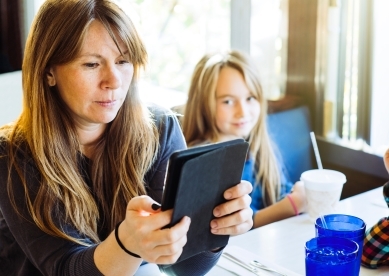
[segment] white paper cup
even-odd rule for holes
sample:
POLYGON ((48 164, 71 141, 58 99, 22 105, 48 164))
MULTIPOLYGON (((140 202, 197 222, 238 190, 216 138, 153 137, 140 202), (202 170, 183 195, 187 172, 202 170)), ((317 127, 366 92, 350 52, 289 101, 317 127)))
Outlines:
POLYGON ((311 170, 304 172, 301 176, 301 180, 304 184, 306 195, 307 202, 308 206, 308 213, 311 221, 315 221, 320 215, 335 213, 340 198, 344 183, 346 182, 346 178, 344 174, 340 172, 332 170, 323 169, 321 170, 317 169, 315 170, 311 170))

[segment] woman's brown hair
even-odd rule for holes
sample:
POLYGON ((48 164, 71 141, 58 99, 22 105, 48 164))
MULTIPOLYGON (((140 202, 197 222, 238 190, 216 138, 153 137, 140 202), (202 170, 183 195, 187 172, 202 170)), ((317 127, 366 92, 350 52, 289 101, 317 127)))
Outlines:
MULTIPOLYGON (((86 157, 80 154, 80 146, 73 121, 56 89, 50 88, 47 82, 46 75, 49 66, 64 64, 73 60, 79 52, 85 36, 86 31, 93 19, 101 22, 117 45, 120 38, 127 47, 130 61, 134 67, 134 76, 125 100, 116 117, 107 127, 105 132, 95 149, 91 169, 91 177, 95 195, 104 213, 106 226, 112 230, 117 222, 124 218, 127 204, 131 198, 145 193, 144 176, 155 158, 158 148, 158 134, 150 113, 140 102, 137 89, 137 83, 140 68, 145 65, 147 58, 146 50, 132 22, 118 6, 107 0, 49 0, 44 2, 35 19, 27 40, 22 70, 23 82, 23 108, 20 117, 14 124, 3 127, 3 131, 9 142, 10 170, 16 168, 24 186, 29 211, 34 221, 44 232, 82 244, 86 244, 81 240, 77 240, 61 230, 61 225, 56 225, 53 218, 62 214, 58 210, 63 208, 65 223, 71 223, 81 233, 99 243, 97 224, 99 217, 98 205, 79 170, 79 160, 86 157), (40 186, 35 198, 30 195, 27 178, 17 158, 16 152, 22 145, 26 145, 40 174, 40 186)), ((9 176, 8 191, 15 208, 17 204, 13 198, 12 182, 9 176)))

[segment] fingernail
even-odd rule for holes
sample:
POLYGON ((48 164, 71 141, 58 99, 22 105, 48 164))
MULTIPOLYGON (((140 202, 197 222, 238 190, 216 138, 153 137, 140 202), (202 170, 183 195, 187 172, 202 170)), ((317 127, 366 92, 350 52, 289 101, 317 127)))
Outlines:
POLYGON ((215 234, 218 233, 218 229, 211 229, 211 233, 215 234))
POLYGON ((217 208, 214 209, 214 214, 216 217, 220 216, 220 210, 217 208))
POLYGON ((156 211, 156 210, 160 209, 161 205, 157 204, 158 203, 153 203, 151 207, 152 207, 152 209, 156 211))
POLYGON ((213 221, 211 221, 211 228, 216 228, 218 226, 217 222, 213 221))
POLYGON ((232 193, 230 192, 226 192, 225 197, 226 199, 230 199, 232 197, 232 193))

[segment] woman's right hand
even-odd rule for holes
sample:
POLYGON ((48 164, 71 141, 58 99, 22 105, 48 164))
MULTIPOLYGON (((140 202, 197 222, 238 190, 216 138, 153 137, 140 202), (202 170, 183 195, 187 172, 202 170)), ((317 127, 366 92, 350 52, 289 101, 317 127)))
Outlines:
POLYGON ((127 206, 126 218, 121 224, 119 228, 119 236, 121 241, 128 250, 141 256, 146 262, 161 264, 169 264, 173 263, 178 259, 182 252, 183 248, 187 241, 187 233, 189 229, 190 221, 190 217, 184 217, 181 221, 171 228, 161 229, 166 225, 170 223, 172 215, 172 210, 165 211, 153 210, 152 205, 157 203, 148 196, 139 196, 130 200, 127 206))

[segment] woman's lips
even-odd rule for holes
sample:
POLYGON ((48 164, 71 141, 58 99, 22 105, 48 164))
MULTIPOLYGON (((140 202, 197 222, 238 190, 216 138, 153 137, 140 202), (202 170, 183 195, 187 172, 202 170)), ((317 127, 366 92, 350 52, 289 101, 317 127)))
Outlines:
POLYGON ((110 100, 106 101, 95 101, 95 103, 99 104, 101 106, 106 107, 110 107, 115 105, 116 101, 116 100, 110 100))

